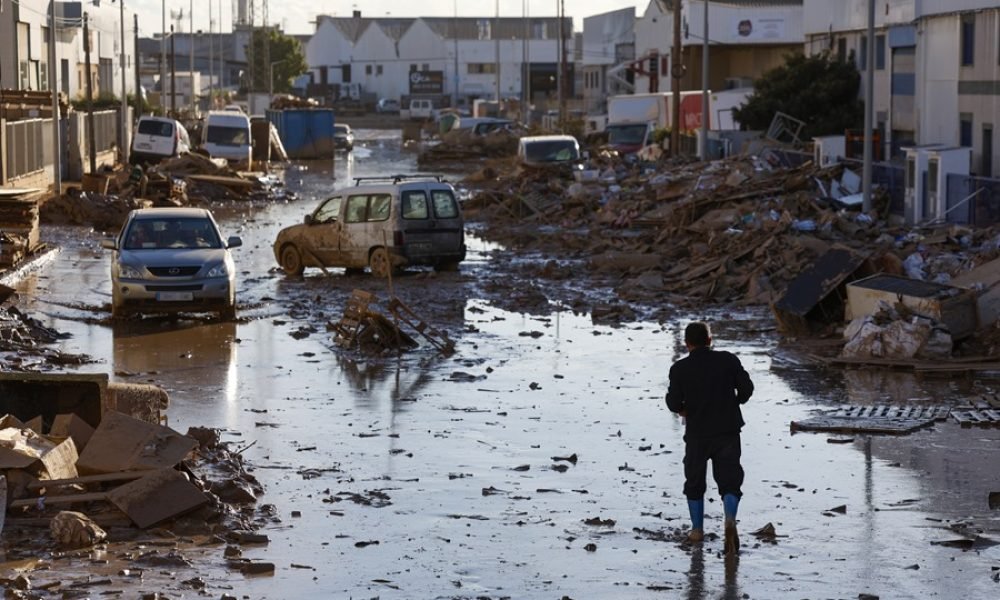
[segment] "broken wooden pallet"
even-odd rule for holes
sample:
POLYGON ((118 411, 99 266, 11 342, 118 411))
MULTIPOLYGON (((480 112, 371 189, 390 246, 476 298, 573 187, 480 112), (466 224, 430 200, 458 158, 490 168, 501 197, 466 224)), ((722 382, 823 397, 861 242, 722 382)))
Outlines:
POLYGON ((354 289, 345 307, 342 319, 332 327, 335 333, 334 340, 337 345, 346 348, 353 346, 357 341, 357 336, 365 318, 369 313, 369 305, 377 300, 375 295, 362 290, 354 289))
POLYGON ((842 408, 823 415, 791 423, 791 431, 841 432, 887 434, 907 434, 947 418, 950 409, 943 407, 903 406, 881 406, 851 406, 842 408))
POLYGON ((951 417, 964 428, 969 428, 974 426, 981 427, 1000 427, 1000 410, 994 409, 963 409, 951 411, 951 417))

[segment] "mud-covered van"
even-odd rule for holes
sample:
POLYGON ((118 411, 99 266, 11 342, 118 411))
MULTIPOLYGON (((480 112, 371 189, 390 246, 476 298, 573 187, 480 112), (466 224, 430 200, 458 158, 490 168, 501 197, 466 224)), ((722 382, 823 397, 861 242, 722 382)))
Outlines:
POLYGON ((439 177, 413 176, 396 176, 388 178, 356 178, 354 186, 337 190, 304 217, 304 223, 281 229, 273 245, 274 257, 288 275, 301 275, 306 267, 339 267, 351 270, 361 270, 368 267, 375 276, 384 277, 391 271, 411 265, 428 265, 440 270, 454 270, 465 257, 464 224, 454 188, 439 177))

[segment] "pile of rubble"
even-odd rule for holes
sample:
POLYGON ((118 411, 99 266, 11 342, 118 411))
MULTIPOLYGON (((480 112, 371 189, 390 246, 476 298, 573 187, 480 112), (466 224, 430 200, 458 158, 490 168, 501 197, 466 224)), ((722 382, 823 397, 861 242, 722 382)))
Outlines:
POLYGON ((270 178, 235 171, 230 168, 224 159, 213 159, 195 152, 145 168, 138 166, 125 169, 107 170, 97 175, 88 175, 82 188, 71 187, 61 196, 51 198, 41 206, 41 218, 46 223, 92 225, 100 229, 110 230, 120 226, 130 210, 147 207, 205 205, 214 202, 261 200, 273 197, 276 181, 270 178))
MULTIPOLYGON (((7 496, 6 519, 0 514, 8 561, 24 558, 72 559, 77 555, 69 551, 97 546, 106 549, 126 570, 156 566, 168 554, 178 559, 179 536, 239 544, 241 538, 260 537, 253 533, 257 497, 263 492, 259 482, 245 470, 240 454, 221 441, 218 430, 191 427, 185 436, 158 423, 158 409, 139 419, 114 410, 98 409, 90 402, 75 406, 76 412, 39 415, 25 422, 10 414, 0 419, 0 484, 7 496), (174 542, 151 550, 149 540, 171 538, 174 542)), ((260 565, 240 559, 237 546, 232 546, 224 553, 232 569, 247 572, 259 572, 260 565)), ((38 384, 67 397, 76 395, 75 382, 52 379, 38 384)), ((136 395, 156 396, 151 403, 165 402, 165 392, 153 386, 131 386, 140 389, 136 395)), ((30 405, 5 399, 4 406, 25 415, 30 405)), ((15 389, 18 382, 5 379, 4 388, 15 389)), ((61 404, 53 401, 36 410, 46 410, 61 404)))
MULTIPOLYGON (((522 170, 510 161, 496 161, 464 181, 474 195, 463 207, 467 219, 481 221, 488 239, 525 250, 580 260, 589 267, 590 275, 612 281, 618 298, 635 306, 704 306, 706 302, 733 305, 782 305, 794 281, 812 276, 803 288, 824 291, 797 307, 793 301, 776 314, 783 329, 799 334, 800 325, 820 315, 821 324, 839 332, 844 326, 844 285, 877 273, 938 285, 953 284, 969 290, 984 277, 963 274, 1000 256, 1000 228, 972 229, 959 226, 905 227, 889 213, 889 197, 877 189, 872 211, 860 210, 860 177, 842 166, 819 168, 810 163, 794 168, 782 167, 765 152, 709 162, 662 159, 656 161, 622 160, 612 153, 599 151, 573 170, 522 170), (834 306, 821 305, 828 293, 835 302, 834 306), (825 260, 829 268, 816 270, 825 260)), ((1000 266, 987 286, 1000 290, 1000 266)), ((968 334, 951 331, 956 340, 968 334)), ((980 315, 980 323, 992 322, 980 315)), ((932 290, 934 294, 955 292, 932 290)))
POLYGON ((419 167, 436 166, 449 163, 461 164, 467 167, 470 160, 509 157, 516 155, 519 138, 517 133, 504 129, 498 129, 482 135, 475 134, 471 128, 454 129, 442 135, 440 143, 428 146, 419 154, 417 163, 419 167))

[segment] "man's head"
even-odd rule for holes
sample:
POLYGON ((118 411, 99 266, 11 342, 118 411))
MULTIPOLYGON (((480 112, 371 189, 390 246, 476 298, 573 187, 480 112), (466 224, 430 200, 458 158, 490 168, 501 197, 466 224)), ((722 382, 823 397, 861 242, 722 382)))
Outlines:
POLYGON ((684 340, 689 350, 711 346, 711 334, 708 324, 704 322, 691 322, 686 326, 684 340))

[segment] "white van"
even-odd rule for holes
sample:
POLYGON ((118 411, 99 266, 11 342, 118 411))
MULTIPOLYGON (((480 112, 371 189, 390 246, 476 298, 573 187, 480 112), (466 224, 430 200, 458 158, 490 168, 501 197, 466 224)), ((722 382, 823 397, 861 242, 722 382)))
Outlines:
POLYGON ((202 147, 213 158, 224 158, 232 162, 240 163, 245 162, 248 168, 251 162, 252 152, 250 118, 244 114, 233 111, 213 111, 208 113, 203 130, 202 141, 202 147))
POLYGON ((430 120, 434 114, 434 109, 432 101, 429 99, 411 99, 409 107, 409 118, 412 120, 430 120))
POLYGON ((130 162, 134 164, 157 163, 162 159, 175 157, 188 153, 191 149, 189 136, 186 130, 178 121, 169 118, 149 116, 142 116, 139 120, 132 141, 130 156, 130 162))

